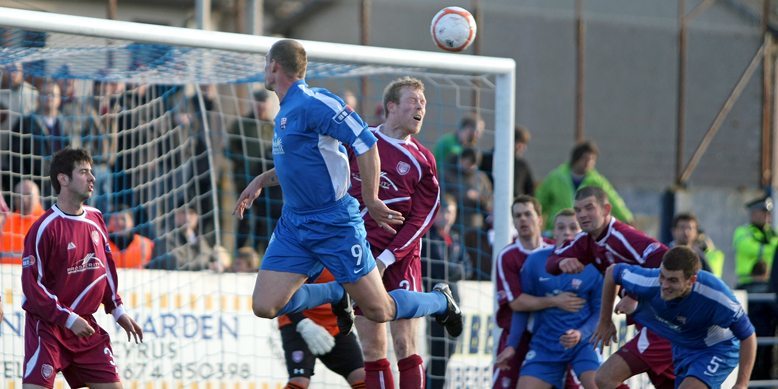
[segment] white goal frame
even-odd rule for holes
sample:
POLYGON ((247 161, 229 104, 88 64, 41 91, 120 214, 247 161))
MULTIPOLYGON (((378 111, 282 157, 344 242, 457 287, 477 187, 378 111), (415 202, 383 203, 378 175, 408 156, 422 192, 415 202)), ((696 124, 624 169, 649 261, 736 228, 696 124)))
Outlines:
MULTIPOLYGON (((494 197, 494 225, 495 233, 493 247, 503 247, 510 242, 511 214, 510 210, 513 182, 514 133, 516 63, 514 59, 363 46, 301 40, 310 59, 323 61, 356 63, 363 65, 416 66, 436 70, 495 75, 495 156, 493 172, 495 178, 494 197)), ((259 54, 265 54, 278 38, 173 27, 57 14, 0 7, 0 25, 30 30, 38 30, 103 38, 119 39, 150 43, 155 43, 259 54)), ((494 249, 493 257, 499 251, 494 249)))

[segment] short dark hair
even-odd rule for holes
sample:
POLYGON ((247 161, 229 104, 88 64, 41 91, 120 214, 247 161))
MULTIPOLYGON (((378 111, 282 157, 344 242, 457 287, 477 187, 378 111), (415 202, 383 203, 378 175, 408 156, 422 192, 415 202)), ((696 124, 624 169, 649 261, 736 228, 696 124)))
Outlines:
POLYGON ((254 101, 259 102, 265 102, 269 98, 269 94, 267 90, 263 89, 258 89, 260 90, 256 90, 253 94, 253 97, 254 101))
POLYGON ((278 63, 288 76, 294 76, 302 79, 305 77, 307 66, 307 54, 302 44, 296 40, 288 39, 282 39, 272 45, 268 54, 267 60, 274 60, 278 63))
POLYGON ((528 129, 525 127, 519 125, 515 127, 514 141, 515 143, 528 144, 531 139, 531 135, 528 129))
POLYGON ((469 128, 477 129, 479 123, 482 119, 479 114, 474 113, 469 115, 462 118, 459 124, 458 130, 463 130, 469 128))
POLYGON ((519 204, 531 204, 536 212, 537 216, 542 216, 542 205, 535 197, 527 195, 520 195, 513 199, 511 206, 511 212, 514 205, 519 204))
POLYGON ((57 178, 59 174, 65 174, 72 179, 72 173, 77 163, 85 162, 86 163, 92 164, 92 159, 89 153, 84 149, 76 149, 68 147, 55 153, 51 161, 50 168, 50 177, 51 183, 56 194, 60 194, 61 187, 57 178))
POLYGON ((751 272, 751 276, 757 277, 767 275, 768 271, 766 262, 760 260, 754 265, 751 272))
POLYGON ((586 186, 578 189, 575 194, 575 200, 581 200, 593 196, 597 201, 600 205, 604 205, 609 202, 607 195, 603 189, 599 187, 593 186, 586 186))
POLYGON ((481 165, 482 156, 481 152, 477 148, 465 147, 459 156, 459 160, 470 160, 477 165, 481 165))
POLYGON ((574 210, 570 208, 564 208, 557 212, 554 216, 554 222, 556 222, 556 219, 560 217, 575 217, 576 215, 574 210))
POLYGON ((674 228, 678 227, 678 224, 682 222, 694 222, 699 228, 699 222, 696 216, 690 213, 678 213, 673 219, 672 223, 672 227, 674 228))
POLYGON ((596 144, 592 141, 585 141, 580 143, 579 143, 573 148, 571 152, 570 165, 574 164, 583 157, 586 153, 592 153, 599 157, 599 150, 596 144))
POLYGON ((701 263, 699 257, 691 248, 684 246, 676 246, 667 251, 664 255, 662 261, 662 265, 666 270, 673 271, 682 270, 684 275, 687 280, 699 272, 701 268, 701 263))

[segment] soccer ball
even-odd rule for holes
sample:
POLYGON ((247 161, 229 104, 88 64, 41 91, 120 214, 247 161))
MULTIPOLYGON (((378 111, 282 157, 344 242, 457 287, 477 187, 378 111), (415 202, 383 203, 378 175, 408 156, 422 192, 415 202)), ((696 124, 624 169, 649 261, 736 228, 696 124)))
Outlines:
POLYGON ((430 29, 432 38, 435 44, 440 48, 447 51, 458 52, 464 50, 472 43, 476 36, 477 28, 475 20, 470 12, 460 7, 451 6, 441 9, 433 18, 431 22, 430 29))

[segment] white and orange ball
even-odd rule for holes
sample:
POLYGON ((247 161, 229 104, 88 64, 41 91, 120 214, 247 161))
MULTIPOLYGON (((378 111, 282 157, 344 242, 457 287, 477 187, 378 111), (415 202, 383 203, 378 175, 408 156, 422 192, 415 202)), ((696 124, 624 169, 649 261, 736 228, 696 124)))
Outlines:
POLYGON ((471 13, 464 8, 452 6, 441 9, 433 18, 431 22, 430 29, 433 41, 440 48, 447 51, 456 52, 464 50, 474 41, 477 32, 477 28, 475 20, 471 13))

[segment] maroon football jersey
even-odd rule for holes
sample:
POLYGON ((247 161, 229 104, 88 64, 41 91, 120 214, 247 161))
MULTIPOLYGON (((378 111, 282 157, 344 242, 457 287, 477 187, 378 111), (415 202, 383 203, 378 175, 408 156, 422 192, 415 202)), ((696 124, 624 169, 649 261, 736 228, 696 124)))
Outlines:
POLYGON ((348 192, 360 202, 367 232, 369 244, 382 250, 390 250, 398 261, 413 253, 420 246, 422 237, 431 227, 439 207, 440 188, 437 178, 436 163, 432 153, 417 140, 411 137, 404 141, 381 134, 380 127, 371 129, 378 139, 377 144, 381 162, 379 197, 388 207, 401 213, 406 218, 403 226, 393 226, 398 232, 395 234, 380 228, 367 212, 362 197, 359 170, 355 154, 350 151, 351 187, 348 192))
POLYGON ((659 268, 663 255, 668 250, 666 246, 629 225, 611 217, 610 223, 600 237, 595 238, 584 232, 580 233, 571 241, 556 249, 549 257, 547 264, 547 271, 551 274, 560 274, 559 263, 562 259, 571 257, 576 258, 583 264, 592 264, 604 273, 611 264, 618 263, 624 263, 649 268, 659 268))
POLYGON ((26 235, 23 256, 22 284, 25 300, 22 307, 30 315, 45 322, 67 327, 79 316, 88 316, 94 314, 102 302, 107 314, 123 304, 117 292, 117 275, 115 265, 108 246, 107 231, 101 212, 95 208, 84 206, 84 212, 80 215, 70 215, 62 212, 55 204, 35 222, 26 235))
POLYGON ((526 249, 518 239, 504 248, 503 248, 496 258, 496 287, 498 308, 495 320, 498 326, 506 331, 510 329, 512 316, 513 312, 509 304, 522 293, 521 280, 521 270, 525 261, 529 255, 535 252, 549 247, 553 245, 542 239, 540 246, 533 250, 526 249))

